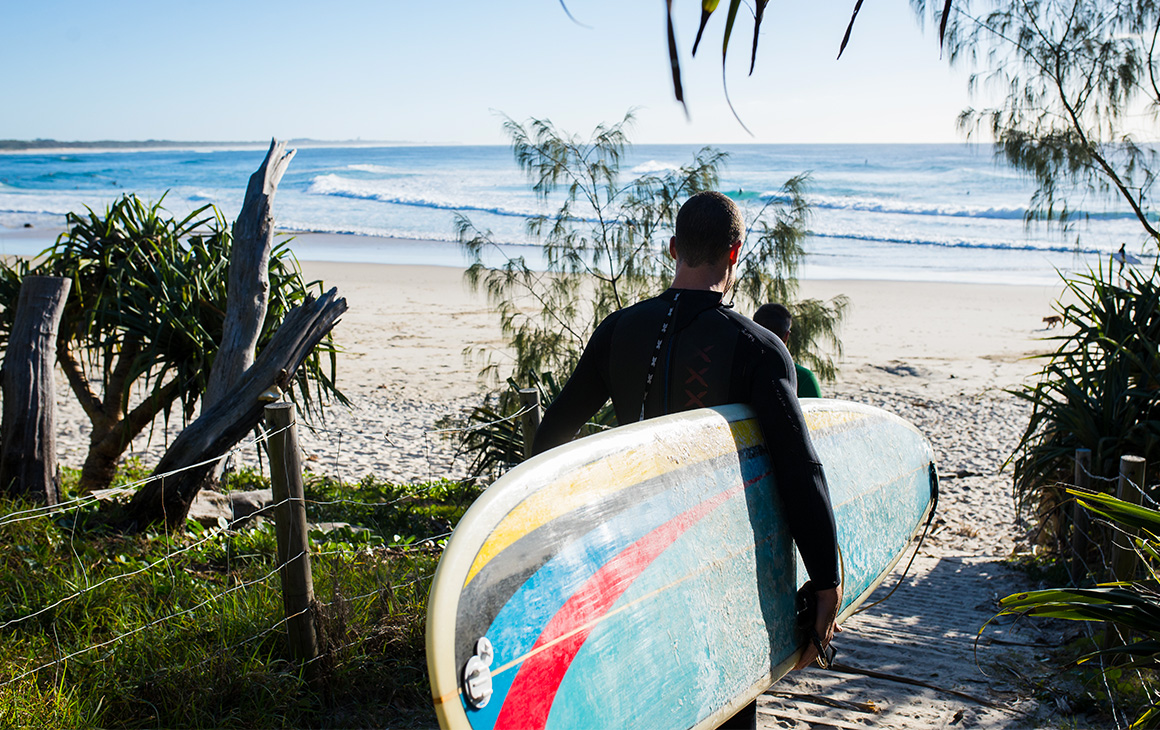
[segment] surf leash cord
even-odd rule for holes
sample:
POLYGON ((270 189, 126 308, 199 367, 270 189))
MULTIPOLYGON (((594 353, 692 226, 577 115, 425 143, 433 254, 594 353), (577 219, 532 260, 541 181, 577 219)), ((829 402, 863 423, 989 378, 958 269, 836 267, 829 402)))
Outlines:
POLYGON ((931 507, 921 534, 914 550, 902 574, 886 596, 872 603, 860 607, 852 613, 851 617, 861 613, 888 600, 902 584, 921 549, 924 541, 929 532, 937 509, 939 491, 937 470, 933 460, 929 467, 931 487, 931 507))

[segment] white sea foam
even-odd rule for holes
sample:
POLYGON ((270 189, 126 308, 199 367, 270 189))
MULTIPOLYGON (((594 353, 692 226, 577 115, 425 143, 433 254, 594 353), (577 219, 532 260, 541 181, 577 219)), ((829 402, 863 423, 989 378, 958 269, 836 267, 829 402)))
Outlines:
POLYGON ((848 196, 807 195, 808 201, 817 208, 906 215, 987 218, 998 218, 1008 220, 1023 220, 1026 211, 1024 207, 956 205, 952 204, 933 204, 873 198, 863 198, 848 196))
MULTIPOLYGON (((806 193, 805 198, 815 211, 831 210, 890 215, 984 219, 995 219, 1022 223, 1028 216, 1028 207, 1018 205, 1003 205, 913 201, 849 195, 836 196, 806 193)), ((1112 221, 1125 220, 1136 223, 1135 214, 1126 210, 1097 210, 1075 209, 1070 212, 1071 220, 1112 221)), ((788 202, 788 198, 781 190, 747 194, 745 198, 753 198, 761 201, 788 202)))
POLYGON ((451 211, 479 211, 504 216, 526 217, 538 214, 539 210, 529 207, 521 207, 506 205, 487 205, 477 197, 474 201, 468 198, 437 194, 432 190, 416 190, 414 185, 397 181, 371 180, 357 180, 333 174, 326 174, 314 177, 306 191, 310 195, 344 197, 375 201, 383 203, 451 211))
POLYGON ((12 193, 3 190, 0 194, 0 213, 19 215, 50 215, 62 217, 70 211, 82 212, 86 205, 96 209, 104 206, 106 198, 92 193, 80 194, 56 193, 12 193))
POLYGON ((661 174, 679 169, 681 165, 651 160, 635 166, 629 170, 629 174, 634 177, 639 177, 656 174, 661 174))
POLYGON ((389 174, 398 172, 398 169, 387 166, 374 164, 349 164, 346 169, 356 171, 380 174, 389 174))

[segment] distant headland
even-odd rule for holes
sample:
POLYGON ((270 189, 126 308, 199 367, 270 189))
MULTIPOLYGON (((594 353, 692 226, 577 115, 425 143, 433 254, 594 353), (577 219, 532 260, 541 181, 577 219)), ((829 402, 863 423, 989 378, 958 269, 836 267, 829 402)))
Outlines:
MULTIPOLYGON (((196 141, 150 140, 131 141, 117 140, 82 141, 62 141, 51 139, 22 140, 0 139, 0 152, 48 150, 73 150, 164 149, 219 148, 264 148, 270 145, 270 141, 196 141)), ((412 142, 394 141, 345 140, 338 141, 303 138, 288 140, 289 147, 318 147, 399 146, 416 144, 412 142)))

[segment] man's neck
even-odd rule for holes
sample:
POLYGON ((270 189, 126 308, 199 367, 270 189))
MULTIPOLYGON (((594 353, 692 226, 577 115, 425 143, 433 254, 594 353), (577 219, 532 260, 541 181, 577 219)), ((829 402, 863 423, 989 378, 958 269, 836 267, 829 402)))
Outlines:
POLYGON ((671 286, 672 288, 711 291, 723 293, 732 285, 733 281, 730 270, 708 265, 697 267, 691 267, 685 266, 678 262, 671 286))

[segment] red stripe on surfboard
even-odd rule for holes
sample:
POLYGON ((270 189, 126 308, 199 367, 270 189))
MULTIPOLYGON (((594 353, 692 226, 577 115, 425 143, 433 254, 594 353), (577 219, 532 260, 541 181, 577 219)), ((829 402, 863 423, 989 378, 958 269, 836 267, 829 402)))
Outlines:
POLYGON ((531 651, 532 656, 523 662, 507 694, 494 726, 494 730, 537 730, 544 727, 558 688, 573 660, 590 633, 593 621, 608 611, 639 575, 668 547, 687 530, 738 492, 764 476, 720 493, 666 522, 627 547, 599 569, 561 608, 546 625, 531 651), (567 636, 543 651, 535 650, 567 634, 567 636))

